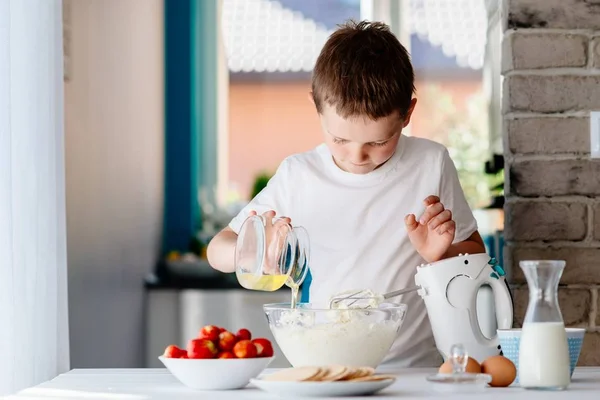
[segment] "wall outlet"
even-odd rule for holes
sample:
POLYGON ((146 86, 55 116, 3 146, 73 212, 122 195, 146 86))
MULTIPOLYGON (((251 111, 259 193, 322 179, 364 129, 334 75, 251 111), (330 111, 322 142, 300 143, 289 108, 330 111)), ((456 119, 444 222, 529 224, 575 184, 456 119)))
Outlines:
POLYGON ((600 158, 600 111, 594 111, 590 113, 590 141, 591 149, 590 147, 591 154, 591 158, 600 158))

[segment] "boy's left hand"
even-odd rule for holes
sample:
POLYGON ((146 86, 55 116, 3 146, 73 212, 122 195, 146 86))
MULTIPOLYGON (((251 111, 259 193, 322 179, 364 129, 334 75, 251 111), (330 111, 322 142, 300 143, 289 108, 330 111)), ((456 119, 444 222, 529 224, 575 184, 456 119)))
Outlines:
POLYGON ((433 262, 441 259, 451 246, 455 236, 455 221, 452 220, 452 214, 450 210, 445 209, 439 198, 433 195, 426 198, 424 202, 426 209, 418 221, 414 214, 410 214, 405 217, 405 222, 409 238, 414 247, 427 262, 433 262))

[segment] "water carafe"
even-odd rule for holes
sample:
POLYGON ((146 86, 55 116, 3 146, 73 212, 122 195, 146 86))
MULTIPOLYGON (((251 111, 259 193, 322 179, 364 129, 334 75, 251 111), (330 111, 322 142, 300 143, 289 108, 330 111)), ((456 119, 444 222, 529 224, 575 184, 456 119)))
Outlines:
POLYGON ((570 367, 568 345, 564 323, 558 302, 557 291, 559 282, 565 265, 565 261, 559 260, 535 260, 533 261, 521 261, 520 266, 523 271, 527 281, 529 290, 529 301, 522 329, 519 353, 519 380, 520 386, 526 389, 551 390, 564 390, 570 385, 570 367))

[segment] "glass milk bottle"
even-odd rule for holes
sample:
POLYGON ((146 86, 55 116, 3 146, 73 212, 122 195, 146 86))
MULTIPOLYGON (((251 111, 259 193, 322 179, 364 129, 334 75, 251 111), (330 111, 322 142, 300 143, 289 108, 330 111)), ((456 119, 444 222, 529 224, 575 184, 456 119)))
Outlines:
POLYGON ((519 353, 519 380, 520 386, 526 389, 551 390, 562 390, 567 388, 570 383, 570 364, 567 337, 562 315, 558 304, 557 291, 559 282, 565 265, 565 261, 559 260, 540 260, 538 261, 521 261, 520 266, 523 271, 527 281, 529 290, 529 302, 522 329, 519 353))

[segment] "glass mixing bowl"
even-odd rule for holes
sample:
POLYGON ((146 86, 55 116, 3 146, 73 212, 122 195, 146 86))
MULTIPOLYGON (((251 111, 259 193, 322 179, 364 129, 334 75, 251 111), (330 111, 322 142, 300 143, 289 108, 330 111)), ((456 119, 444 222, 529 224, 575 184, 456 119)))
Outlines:
POLYGON ((318 309, 310 303, 299 303, 295 309, 291 308, 289 303, 279 303, 277 304, 267 304, 263 306, 272 333, 279 347, 293 367, 326 365, 367 366, 375 368, 382 362, 395 340, 405 318, 407 306, 403 304, 382 303, 378 308, 364 309, 318 309))

